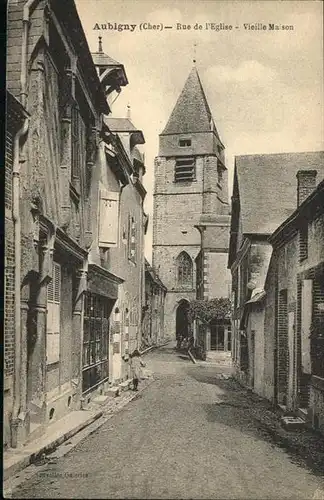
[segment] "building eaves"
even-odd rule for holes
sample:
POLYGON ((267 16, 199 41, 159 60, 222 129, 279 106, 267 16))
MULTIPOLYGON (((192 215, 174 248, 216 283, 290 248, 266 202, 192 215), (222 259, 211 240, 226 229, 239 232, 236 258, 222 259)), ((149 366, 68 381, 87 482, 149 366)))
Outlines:
POLYGON ((14 112, 16 114, 21 118, 26 118, 30 117, 30 115, 17 98, 8 90, 6 90, 6 114, 14 112))
POLYGON ((158 285, 161 288, 165 290, 167 290, 166 286, 163 283, 145 257, 145 270, 149 275, 154 283, 158 285))
MULTIPOLYGON (((300 219, 305 213, 310 211, 314 214, 319 212, 323 214, 324 212, 324 180, 322 180, 315 189, 304 201, 268 238, 269 242, 275 246, 281 241, 286 241, 292 237, 298 230, 300 219)), ((310 221, 309 212, 306 220, 310 221)))
POLYGON ((62 8, 62 0, 51 0, 50 5, 56 17, 64 28, 64 30, 72 42, 78 58, 78 67, 92 95, 94 101, 100 112, 108 114, 110 110, 107 102, 98 76, 93 61, 92 57, 79 15, 74 0, 69 0, 64 2, 64 8, 62 8))
POLYGON ((145 139, 142 131, 136 128, 131 121, 127 118, 115 118, 105 117, 104 120, 106 124, 112 132, 121 133, 129 133, 132 139, 133 146, 140 144, 145 144, 145 139))

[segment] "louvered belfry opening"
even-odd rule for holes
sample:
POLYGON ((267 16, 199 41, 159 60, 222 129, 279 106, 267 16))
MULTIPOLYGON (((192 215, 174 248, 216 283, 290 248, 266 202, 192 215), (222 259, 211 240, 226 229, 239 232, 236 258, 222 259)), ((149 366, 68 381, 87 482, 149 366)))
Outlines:
POLYGON ((181 158, 177 158, 176 160, 175 171, 175 182, 189 182, 194 180, 195 176, 195 161, 194 157, 185 157, 181 158))

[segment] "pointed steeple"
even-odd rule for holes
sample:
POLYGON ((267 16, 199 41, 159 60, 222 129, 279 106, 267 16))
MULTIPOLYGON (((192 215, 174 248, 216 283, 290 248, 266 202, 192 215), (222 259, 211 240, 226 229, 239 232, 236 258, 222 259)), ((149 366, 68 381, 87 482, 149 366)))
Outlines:
POLYGON ((196 66, 194 65, 190 73, 168 121, 166 126, 161 135, 205 132, 214 131, 218 137, 218 135, 208 103, 201 82, 196 66))

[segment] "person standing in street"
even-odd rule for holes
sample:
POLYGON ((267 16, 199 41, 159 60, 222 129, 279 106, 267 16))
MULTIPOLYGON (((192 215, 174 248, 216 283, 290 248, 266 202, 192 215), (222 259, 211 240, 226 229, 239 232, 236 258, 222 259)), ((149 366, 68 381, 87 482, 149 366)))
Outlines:
POLYGON ((141 360, 141 355, 138 349, 135 349, 133 353, 131 354, 130 359, 130 364, 131 376, 133 379, 133 390, 137 392, 138 388, 139 381, 141 377, 142 371, 142 367, 145 367, 145 363, 141 360))

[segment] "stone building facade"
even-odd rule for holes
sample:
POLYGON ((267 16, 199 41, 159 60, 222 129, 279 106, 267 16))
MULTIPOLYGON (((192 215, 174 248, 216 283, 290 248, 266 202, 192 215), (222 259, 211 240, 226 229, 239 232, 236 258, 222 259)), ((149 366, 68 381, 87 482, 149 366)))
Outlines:
POLYGON ((191 332, 187 317, 188 302, 198 296, 205 299, 222 294, 228 280, 226 266, 228 246, 229 212, 227 188, 227 170, 225 166, 224 146, 219 137, 196 67, 193 67, 168 121, 159 139, 159 155, 155 161, 154 214, 153 227, 153 266, 167 288, 165 308, 165 330, 168 335, 175 337, 180 335, 189 336, 191 332))
POLYGON ((144 189, 140 178, 146 170, 136 144, 145 142, 141 133, 127 132, 130 146, 120 140, 116 129, 110 130, 108 122, 110 97, 128 83, 123 66, 104 54, 100 42, 98 52, 91 55, 73 0, 68 0, 63 7, 58 0, 25 2, 18 0, 8 5, 7 87, 10 93, 7 102, 6 214, 8 221, 6 276, 6 345, 5 349, 6 385, 5 413, 6 429, 5 445, 16 447, 44 432, 49 425, 80 406, 97 391, 103 392, 111 384, 128 376, 127 368, 121 369, 123 355, 140 342, 142 291, 144 268, 143 244, 145 220, 143 209, 144 189), (133 313, 134 334, 128 346, 126 326, 120 320, 121 299, 131 287, 134 291, 129 308, 133 313), (8 310, 13 301, 14 317, 8 310), (125 253, 124 261, 120 261, 121 252, 125 253), (128 277, 132 284, 124 285, 128 277), (136 268, 136 277, 131 271, 136 268))
POLYGON ((15 324, 17 318, 20 318, 20 310, 16 307, 15 294, 20 283, 15 280, 16 261, 19 257, 16 250, 15 239, 15 226, 19 201, 17 187, 12 187, 18 180, 16 173, 19 167, 19 149, 25 138, 28 118, 28 114, 19 101, 7 90, 6 103, 5 169, 5 250, 4 293, 4 366, 3 372, 4 376, 4 393, 3 402, 4 406, 3 421, 3 430, 4 446, 10 445, 11 439, 11 422, 14 403, 14 397, 18 390, 17 382, 15 378, 16 364, 15 354, 16 350, 15 324))
POLYGON ((137 146, 144 144, 144 137, 142 131, 138 130, 128 118, 106 118, 105 123, 111 133, 111 142, 107 148, 108 157, 115 153, 116 162, 123 165, 124 174, 118 180, 113 172, 115 168, 106 170, 110 175, 109 188, 118 192, 119 213, 116 219, 116 226, 117 244, 108 249, 104 257, 110 270, 124 280, 119 289, 118 299, 115 305, 111 320, 110 355, 112 366, 112 374, 111 381, 117 383, 128 378, 129 372, 128 355, 142 345, 141 334, 142 311, 144 296, 144 237, 146 229, 147 218, 144 212, 143 205, 146 194, 142 181, 145 172, 144 159, 137 146))
POLYGON ((164 316, 165 298, 167 290, 148 261, 145 259, 145 299, 142 311, 142 347, 145 348, 154 345, 159 345, 164 339, 164 316))
MULTIPOLYGON (((293 410, 311 421, 314 427, 324 433, 324 237, 324 206, 322 201, 324 192, 324 171, 320 177, 321 181, 316 188, 318 170, 300 170, 297 174, 298 182, 298 205, 294 213, 269 237, 273 247, 273 256, 269 272, 275 283, 275 300, 277 304, 275 318, 274 398, 276 402, 289 411, 293 410)), ((265 311, 272 304, 265 301, 265 311)), ((269 288, 266 283, 266 293, 269 288)))
MULTIPOLYGON (((298 274, 300 270, 298 225, 309 220, 309 225, 320 224, 317 212, 309 212, 306 219, 306 210, 301 213, 294 229, 291 225, 284 238, 281 228, 286 227, 291 217, 297 222, 296 208, 299 197, 293 181, 297 174, 301 178, 301 172, 308 181, 315 169, 319 174, 308 193, 323 179, 323 153, 319 152, 264 155, 253 155, 236 157, 233 190, 229 264, 232 274, 232 300, 233 358, 238 378, 261 396, 288 409, 296 409, 298 390, 300 402, 308 392, 310 377, 304 389, 301 389, 307 378, 300 375, 300 362, 297 345, 297 339, 300 334, 299 307, 298 274), (267 188, 271 183, 272 189, 267 188)), ((321 244, 320 230, 318 238, 309 241, 312 255, 316 256, 314 265, 320 264, 321 244)), ((304 294, 304 302, 311 300, 312 293, 305 289, 304 294)), ((303 191, 301 182, 299 192, 303 191)))

